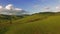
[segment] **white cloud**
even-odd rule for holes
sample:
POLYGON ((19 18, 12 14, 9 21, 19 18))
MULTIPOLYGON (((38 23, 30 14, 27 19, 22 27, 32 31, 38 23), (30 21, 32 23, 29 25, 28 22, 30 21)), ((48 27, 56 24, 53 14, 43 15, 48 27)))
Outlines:
POLYGON ((1 9, 4 7, 0 6, 0 10, 1 9))
POLYGON ((56 9, 59 10, 60 10, 60 6, 56 6, 56 9))
POLYGON ((5 9, 9 10, 13 9, 13 5, 12 4, 8 4, 5 8, 5 9))
POLYGON ((14 9, 17 10, 21 10, 23 9, 17 8, 14 9))
POLYGON ((55 12, 60 12, 60 6, 56 6, 55 8, 55 12))
POLYGON ((49 7, 44 7, 44 11, 42 12, 51 12, 51 8, 49 7))
POLYGON ((9 5, 4 6, 6 7, 0 6, 0 14, 12 15, 12 14, 16 15, 20 15, 26 12, 27 11, 23 11, 25 10, 19 8, 15 8, 12 4, 7 4, 9 5))

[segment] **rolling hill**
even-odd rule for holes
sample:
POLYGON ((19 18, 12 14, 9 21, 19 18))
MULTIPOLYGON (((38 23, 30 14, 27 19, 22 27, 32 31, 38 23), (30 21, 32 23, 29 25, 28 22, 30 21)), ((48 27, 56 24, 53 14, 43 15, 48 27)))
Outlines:
MULTIPOLYGON (((12 20, 12 24, 10 24, 10 22, 8 22, 8 25, 7 22, 4 23, 2 22, 2 23, 0 23, 0 24, 2 24, 0 31, 1 34, 60 34, 60 13, 51 13, 49 12, 49 13, 45 13, 45 12, 44 13, 36 13, 37 14, 29 15, 29 16, 23 16, 23 18, 21 18, 21 16, 17 17, 15 16, 16 18, 14 18, 12 17, 13 20, 12 20), (17 19, 16 18, 17 18, 17 19), (15 19, 16 19, 16 20, 15 19), (2 24, 3 23, 3 24, 2 24)), ((3 18, 4 18, 4 17, 3 18)), ((9 21, 9 20, 8 20, 9 21)))

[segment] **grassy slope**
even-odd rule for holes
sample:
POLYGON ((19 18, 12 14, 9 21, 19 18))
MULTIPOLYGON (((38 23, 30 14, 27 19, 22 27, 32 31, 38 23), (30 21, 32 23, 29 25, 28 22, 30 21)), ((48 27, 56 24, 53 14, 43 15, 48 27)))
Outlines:
POLYGON ((35 14, 37 15, 28 16, 21 19, 19 19, 15 21, 12 21, 17 24, 18 23, 22 24, 32 22, 45 19, 50 16, 46 15, 44 15, 44 16, 39 14, 35 14))
MULTIPOLYGON (((4 34, 60 34, 60 15, 55 15, 57 16, 52 16, 47 18, 43 20, 40 20, 36 21, 23 24, 19 24, 11 26, 7 32, 4 34)), ((23 23, 27 21, 26 18, 23 20, 22 19, 23 23)))

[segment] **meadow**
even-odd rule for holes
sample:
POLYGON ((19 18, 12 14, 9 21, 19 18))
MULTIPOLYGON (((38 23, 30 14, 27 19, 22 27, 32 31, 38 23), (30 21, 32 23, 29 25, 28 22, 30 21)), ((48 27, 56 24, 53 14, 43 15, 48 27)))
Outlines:
POLYGON ((30 15, 18 16, 12 15, 14 16, 6 15, 0 15, 0 23, 1 21, 0 26, 0 34, 60 34, 60 13, 55 13, 45 12, 47 13, 43 12, 45 13, 38 13, 30 15))

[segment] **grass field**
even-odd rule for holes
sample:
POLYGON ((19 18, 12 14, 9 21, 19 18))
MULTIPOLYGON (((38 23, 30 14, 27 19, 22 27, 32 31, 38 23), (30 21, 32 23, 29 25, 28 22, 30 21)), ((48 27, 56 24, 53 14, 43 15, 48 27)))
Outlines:
MULTIPOLYGON (((48 14, 42 14, 42 15, 41 14, 35 14, 35 15, 28 16, 21 19, 18 19, 18 20, 13 20, 13 23, 12 24, 8 24, 8 26, 6 25, 5 26, 3 25, 5 28, 2 28, 2 25, 1 28, 2 30, 0 31, 1 34, 60 34, 60 15, 59 14, 56 14, 56 15, 48 15, 48 14)), ((5 24, 6 24, 6 23, 5 24)))

